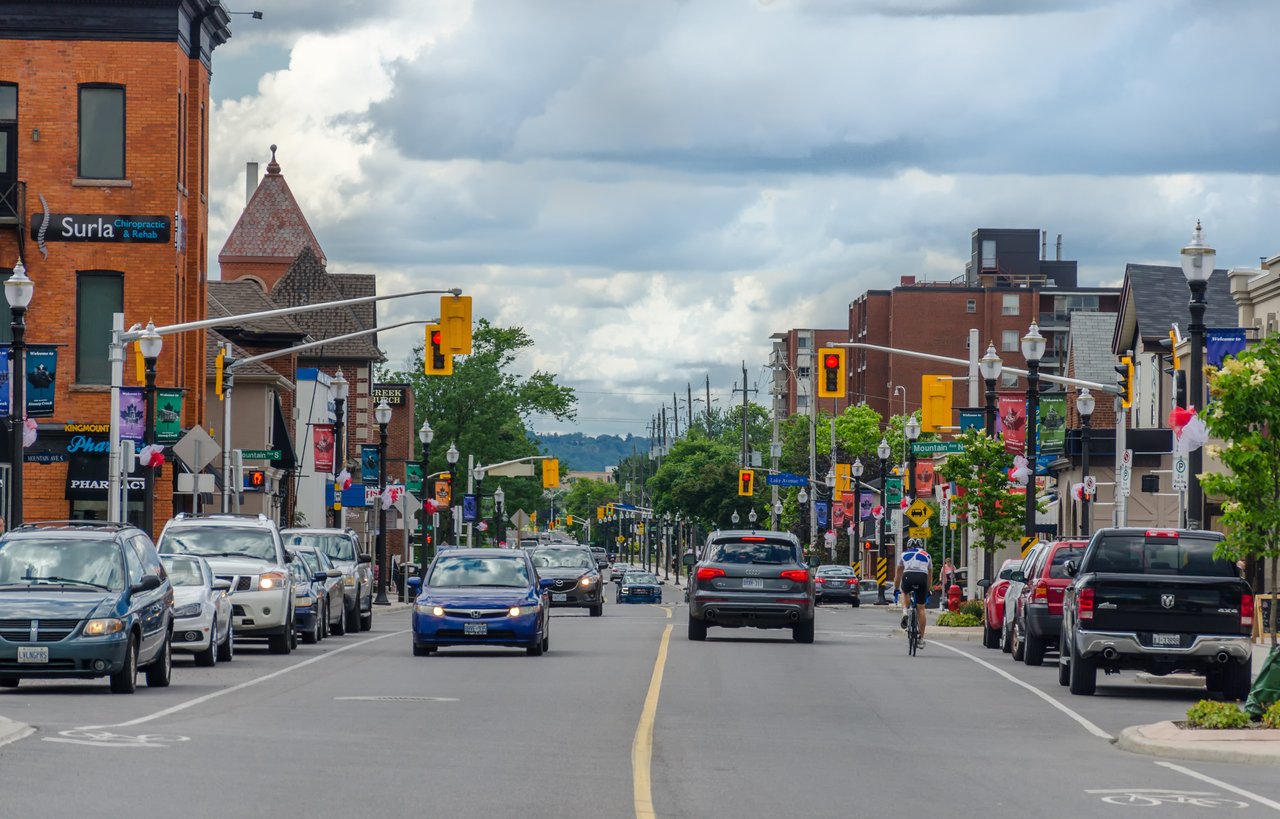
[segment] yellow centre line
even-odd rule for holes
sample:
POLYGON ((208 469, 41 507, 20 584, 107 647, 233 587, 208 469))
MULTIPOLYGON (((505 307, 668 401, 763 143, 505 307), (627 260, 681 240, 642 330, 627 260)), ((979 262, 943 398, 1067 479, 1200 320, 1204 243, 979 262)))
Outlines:
MULTIPOLYGON (((632 745, 633 797, 637 819, 650 819, 655 816, 652 797, 651 768, 653 729, 673 624, 668 623, 664 628, 648 690, 632 745)), ((667 609, 667 617, 671 619, 671 610, 667 609)))

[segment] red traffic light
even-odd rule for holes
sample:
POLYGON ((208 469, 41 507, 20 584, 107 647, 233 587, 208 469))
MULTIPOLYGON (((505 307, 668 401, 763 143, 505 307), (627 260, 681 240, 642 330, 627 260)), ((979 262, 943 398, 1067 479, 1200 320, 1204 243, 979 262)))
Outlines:
POLYGON ((830 354, 824 357, 824 368, 831 370, 838 369, 840 363, 839 356, 832 354, 830 354))
POLYGON ((442 332, 438 330, 432 332, 431 337, 431 341, 432 345, 439 346, 442 342, 442 332))

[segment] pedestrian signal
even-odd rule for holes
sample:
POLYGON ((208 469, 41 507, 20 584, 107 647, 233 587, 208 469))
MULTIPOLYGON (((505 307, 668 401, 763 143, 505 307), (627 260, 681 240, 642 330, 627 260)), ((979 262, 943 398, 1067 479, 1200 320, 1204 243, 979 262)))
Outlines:
POLYGON ((831 398, 844 398, 846 394, 846 350, 842 348, 821 348, 818 352, 819 356, 820 372, 817 391, 818 397, 831 398))
POLYGON ((741 469, 739 472, 738 496, 752 496, 754 493, 754 472, 750 469, 741 469))
POLYGON ((443 330, 440 324, 428 324, 426 328, 426 334, 424 354, 424 375, 449 376, 453 375, 453 362, 452 355, 445 347, 443 330))

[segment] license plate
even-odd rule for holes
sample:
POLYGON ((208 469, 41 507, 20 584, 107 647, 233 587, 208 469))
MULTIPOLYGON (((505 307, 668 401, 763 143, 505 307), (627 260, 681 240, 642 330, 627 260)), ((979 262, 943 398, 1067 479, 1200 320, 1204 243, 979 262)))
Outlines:
POLYGON ((563 602, 567 601, 567 594, 563 593, 553 594, 552 593, 551 598, 553 602, 563 602))
POLYGON ((1181 647, 1181 637, 1177 634, 1153 634, 1153 646, 1181 647))
POLYGON ((763 578, 744 578, 742 581, 742 588, 747 589, 763 589, 763 578))
POLYGON ((20 646, 17 650, 17 660, 19 663, 40 664, 48 663, 49 658, 48 653, 48 648, 42 646, 38 647, 20 646))
POLYGON ((487 635, 487 624, 483 623, 464 623, 464 634, 470 636, 483 636, 487 635))

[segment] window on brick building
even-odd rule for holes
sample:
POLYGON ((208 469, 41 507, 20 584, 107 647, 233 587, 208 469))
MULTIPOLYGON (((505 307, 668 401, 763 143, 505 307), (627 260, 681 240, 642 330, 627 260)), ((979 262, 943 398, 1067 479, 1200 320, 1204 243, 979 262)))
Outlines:
POLYGON ((125 179, 125 89, 119 86, 81 85, 79 91, 79 154, 78 177, 92 179, 125 179))
POLYGON ((977 299, 966 299, 966 312, 971 314, 976 313, 977 303, 977 299))
POLYGON ((1019 386, 1019 375, 1014 373, 1003 372, 1001 376, 1001 386, 1007 388, 1011 388, 1019 386))
POLYGON ((1008 316, 1016 316, 1020 314, 1020 298, 1019 294, 1002 294, 1002 314, 1008 316))
POLYGON ((123 275, 117 272, 107 271, 80 272, 77 277, 76 311, 76 382, 80 384, 110 384, 110 366, 108 358, 113 313, 123 312, 123 275))
POLYGON ((1018 330, 1003 330, 1001 334, 1001 352, 1016 352, 1020 351, 1020 338, 1018 330))
POLYGON ((12 218, 18 215, 17 197, 13 188, 17 178, 17 85, 0 83, 0 217, 12 218))

